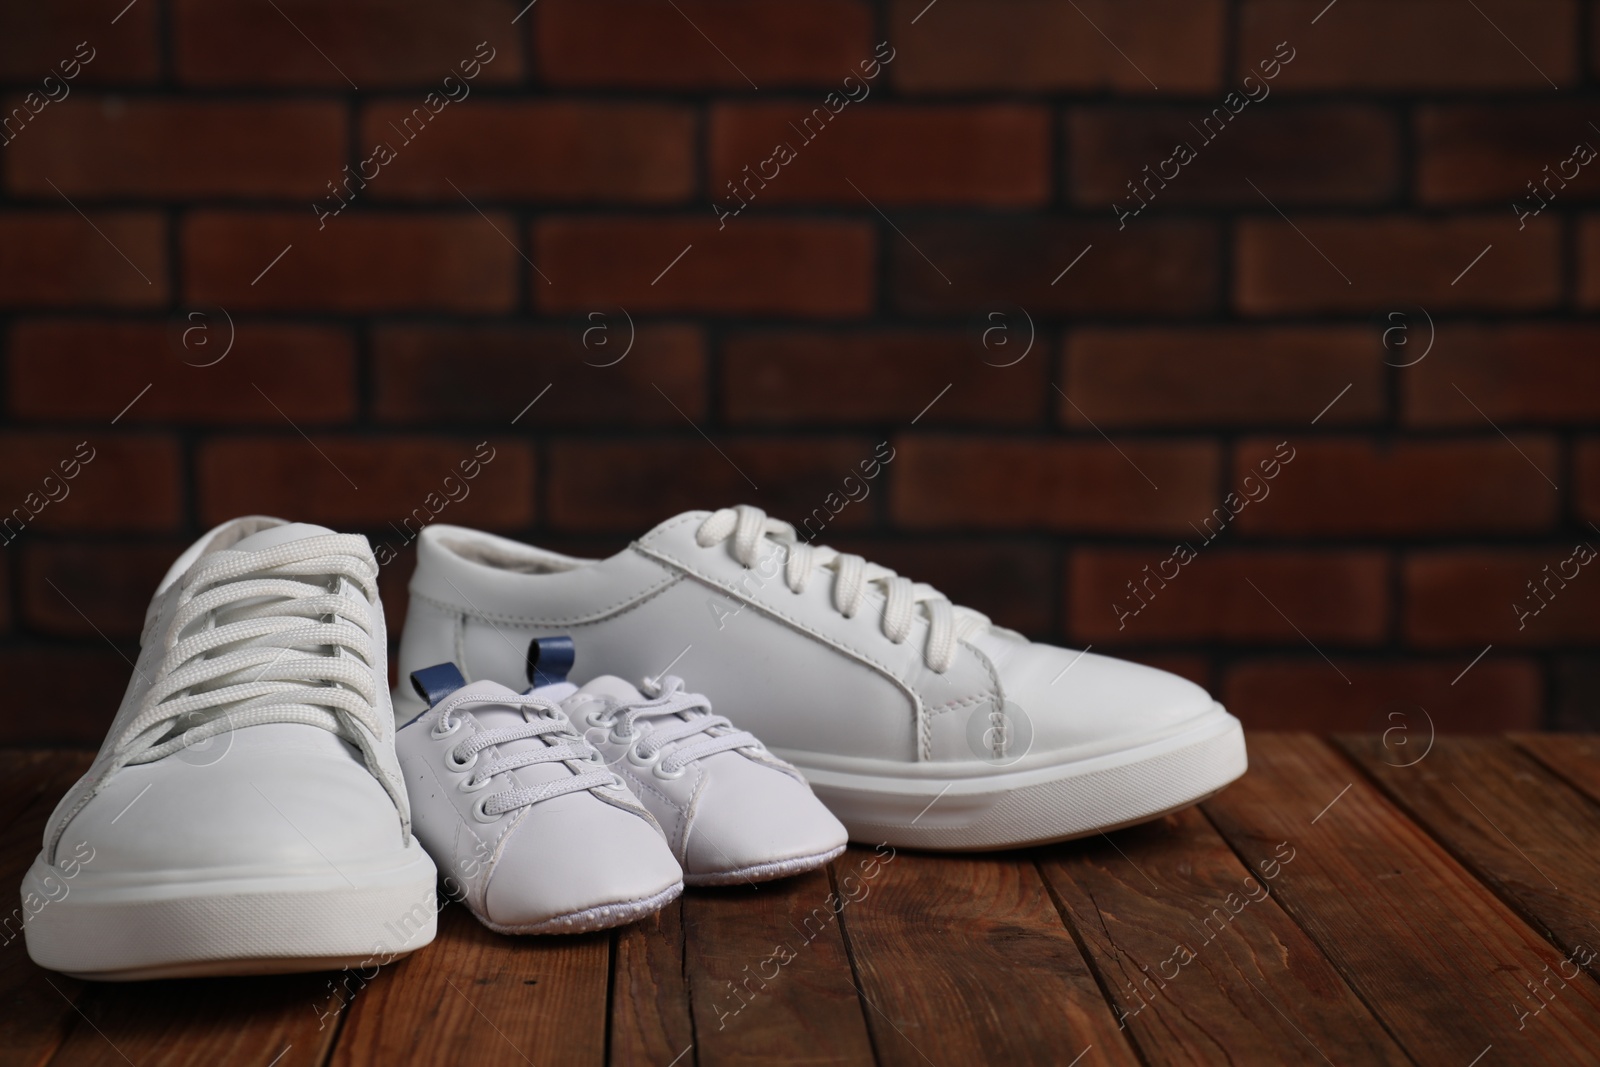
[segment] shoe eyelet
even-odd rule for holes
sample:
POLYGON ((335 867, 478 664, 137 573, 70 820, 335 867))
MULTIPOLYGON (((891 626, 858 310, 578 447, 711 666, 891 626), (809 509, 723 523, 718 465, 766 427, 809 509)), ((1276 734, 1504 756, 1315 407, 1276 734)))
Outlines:
POLYGON ((687 769, 687 765, 679 766, 676 771, 668 772, 663 770, 663 763, 658 760, 652 769, 652 773, 656 778, 664 780, 676 780, 682 778, 686 773, 687 769))
POLYGON ((606 739, 607 743, 614 745, 627 745, 631 747, 633 743, 637 740, 638 735, 633 733, 625 734, 619 734, 613 725, 608 732, 606 739))
POLYGON ((456 751, 453 747, 445 753, 444 761, 447 767, 453 771, 464 772, 474 767, 478 761, 479 753, 474 752, 469 759, 462 761, 457 758, 456 751))
POLYGON ((480 781, 477 775, 470 775, 459 783, 458 788, 462 793, 472 793, 480 791, 492 784, 493 778, 485 778, 480 781))
POLYGON ((663 753, 659 751, 649 757, 640 756, 637 745, 633 745, 628 748, 626 755, 627 760, 631 765, 641 768, 647 768, 655 766, 661 760, 663 753))
POLYGON ((612 777, 613 780, 610 788, 619 789, 627 789, 627 784, 624 778, 619 774, 613 772, 612 777))
POLYGON ((430 730, 430 737, 436 740, 440 740, 453 735, 458 732, 461 726, 461 719, 453 719, 449 728, 441 731, 436 723, 430 730))
POLYGON ((498 814, 489 814, 486 809, 488 803, 495 794, 489 794, 480 798, 473 806, 472 811, 475 819, 481 823, 490 823, 498 821, 502 817, 498 814))
POLYGON ((602 713, 586 712, 583 718, 584 723, 590 728, 603 729, 609 730, 613 724, 613 720, 602 713))

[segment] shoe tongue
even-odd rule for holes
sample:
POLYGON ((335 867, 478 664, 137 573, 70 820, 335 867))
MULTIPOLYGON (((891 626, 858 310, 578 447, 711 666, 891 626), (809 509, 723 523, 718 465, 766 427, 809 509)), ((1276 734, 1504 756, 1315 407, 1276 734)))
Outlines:
POLYGON ((284 525, 272 527, 259 531, 244 538, 229 547, 232 551, 259 551, 302 538, 334 534, 332 530, 315 524, 297 523, 289 523, 284 525))
POLYGON ((647 699, 643 693, 627 681, 617 676, 602 675, 593 679, 562 701, 563 708, 585 696, 593 696, 610 699, 620 703, 637 703, 647 699))

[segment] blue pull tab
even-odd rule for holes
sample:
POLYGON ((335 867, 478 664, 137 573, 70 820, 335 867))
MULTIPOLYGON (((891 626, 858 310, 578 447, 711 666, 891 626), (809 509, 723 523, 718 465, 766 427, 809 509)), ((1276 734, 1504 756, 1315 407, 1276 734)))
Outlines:
POLYGON ((530 642, 527 654, 527 677, 530 684, 536 688, 564 682, 575 661, 575 649, 572 639, 568 636, 563 635, 543 638, 534 638, 530 642))
POLYGON ((410 676, 413 688, 431 707, 450 694, 464 686, 466 682, 459 668, 453 662, 446 662, 412 672, 410 676))

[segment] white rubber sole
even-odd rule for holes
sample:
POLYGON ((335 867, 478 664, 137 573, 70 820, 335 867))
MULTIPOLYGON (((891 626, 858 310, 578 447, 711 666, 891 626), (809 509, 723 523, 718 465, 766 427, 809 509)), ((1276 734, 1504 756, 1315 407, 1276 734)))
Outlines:
POLYGON ((856 843, 934 850, 997 850, 1058 842, 1148 821, 1208 798, 1244 774, 1248 765, 1241 724, 1218 706, 1181 731, 1122 750, 1025 770, 1006 770, 979 763, 905 765, 918 775, 868 774, 807 765, 805 753, 778 752, 804 773, 814 791, 843 823, 856 843))
POLYGON ((686 885, 699 887, 744 884, 768 881, 798 875, 824 866, 845 851, 846 846, 842 846, 819 853, 749 866, 744 868, 684 875, 686 885))
POLYGON ((23 900, 41 901, 23 927, 29 955, 42 967, 83 979, 119 981, 161 978, 293 973, 382 965, 431 943, 437 925, 436 868, 414 838, 393 864, 374 869, 345 864, 338 872, 197 881, 111 885, 94 879, 88 869, 66 884, 40 856, 29 870, 22 885, 23 900))
POLYGON ((585 933, 629 924, 655 913, 681 895, 684 888, 683 882, 679 882, 663 891, 648 897, 630 901, 609 903, 525 925, 509 925, 495 923, 476 911, 472 912, 483 925, 498 933, 540 935, 585 933))

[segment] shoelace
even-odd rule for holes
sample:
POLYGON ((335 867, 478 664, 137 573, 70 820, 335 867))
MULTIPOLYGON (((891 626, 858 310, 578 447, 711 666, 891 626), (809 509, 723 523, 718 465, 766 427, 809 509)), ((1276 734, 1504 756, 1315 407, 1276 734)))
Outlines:
POLYGON ((374 763, 367 737, 354 727, 359 722, 374 736, 383 737, 373 666, 368 659, 375 624, 376 568, 365 537, 333 534, 303 538, 256 552, 219 552, 201 562, 184 586, 169 634, 170 645, 160 672, 118 740, 116 766, 151 762, 228 730, 266 723, 296 723, 321 727, 354 743, 374 763), (323 578, 325 584, 300 579, 308 574, 323 578), (188 636, 179 636, 198 622, 202 627, 188 636), (182 722, 194 725, 173 733, 182 722))
POLYGON ((953 605, 945 595, 925 583, 916 583, 887 568, 866 561, 863 557, 800 541, 792 524, 769 518, 761 509, 746 504, 713 512, 696 530, 696 543, 707 548, 732 538, 734 557, 747 568, 755 566, 763 539, 776 541, 787 553, 783 576, 790 591, 803 592, 815 568, 835 571, 833 605, 845 618, 855 617, 870 586, 879 588, 886 599, 881 632, 896 645, 908 639, 919 610, 930 620, 924 660, 930 669, 941 674, 951 668, 961 641, 990 627, 990 618, 972 609, 953 605))
MULTIPOLYGON (((460 727, 459 712, 477 705, 511 706, 537 709, 539 717, 519 726, 483 729, 449 749, 447 757, 456 771, 473 767, 480 752, 521 740, 541 740, 542 747, 529 747, 514 753, 497 752, 482 768, 476 768, 463 787, 469 792, 485 788, 495 776, 525 767, 548 763, 599 762, 600 754, 572 728, 559 707, 542 698, 520 695, 466 698, 444 704, 433 729, 434 737, 443 738, 460 727)), ((478 805, 485 815, 496 816, 561 795, 619 784, 620 780, 607 769, 587 770, 534 787, 521 786, 497 792, 478 805)))
POLYGON ((683 679, 667 674, 658 680, 646 680, 645 687, 653 699, 625 703, 595 696, 605 709, 602 714, 589 720, 595 725, 610 728, 612 739, 619 742, 633 739, 633 750, 639 760, 648 763, 661 759, 657 767, 664 776, 675 777, 689 764, 724 751, 761 747, 757 738, 749 732, 735 729, 726 717, 712 713, 709 699, 703 695, 685 691, 683 679), (697 735, 702 738, 690 744, 679 744, 697 735))

